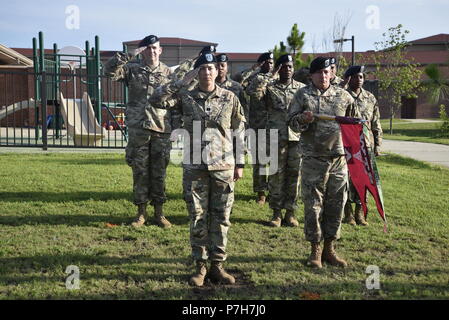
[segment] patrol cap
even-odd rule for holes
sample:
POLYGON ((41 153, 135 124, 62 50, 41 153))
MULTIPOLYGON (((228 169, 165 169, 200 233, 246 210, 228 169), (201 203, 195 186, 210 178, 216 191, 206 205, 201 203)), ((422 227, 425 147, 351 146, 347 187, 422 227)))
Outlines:
POLYGON ((290 54, 286 54, 281 56, 276 60, 275 67, 279 67, 278 66, 288 62, 292 62, 293 60, 291 55, 290 54))
POLYGON ((356 65, 348 68, 344 74, 344 78, 346 78, 359 73, 363 73, 365 69, 365 66, 356 65))
POLYGON ((319 56, 312 61, 310 65, 310 74, 312 74, 319 70, 326 68, 330 66, 330 58, 319 56))
POLYGON ((210 52, 215 53, 216 51, 216 46, 212 45, 208 46, 206 46, 200 51, 200 55, 202 55, 202 54, 210 52))
POLYGON ((217 63, 217 59, 213 53, 211 52, 206 52, 200 56, 196 61, 194 65, 194 69, 195 69, 204 64, 215 63, 217 63))
POLYGON ((224 53, 216 55, 217 62, 225 62, 229 61, 228 56, 225 54, 224 53))
POLYGON ((270 59, 274 59, 274 56, 272 52, 267 52, 262 54, 261 54, 258 59, 257 62, 260 63, 270 59))
POLYGON ((331 65, 335 65, 337 62, 336 58, 334 57, 330 57, 330 63, 331 65))
POLYGON ((149 35, 140 41, 137 48, 146 47, 150 45, 158 42, 159 40, 159 38, 157 36, 153 35, 149 35))

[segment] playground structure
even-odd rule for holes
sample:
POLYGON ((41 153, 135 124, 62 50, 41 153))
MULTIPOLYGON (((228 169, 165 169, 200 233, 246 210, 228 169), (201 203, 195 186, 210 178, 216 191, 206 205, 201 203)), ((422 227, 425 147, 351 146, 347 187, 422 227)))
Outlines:
POLYGON ((61 113, 67 128, 69 135, 73 137, 75 146, 97 146, 99 140, 103 139, 106 135, 105 129, 100 126, 96 118, 92 104, 87 92, 84 92, 82 100, 76 99, 65 99, 61 91, 60 93, 60 101, 62 106, 61 113))
POLYGON ((44 49, 44 40, 43 33, 39 31, 39 39, 33 38, 33 66, 32 70, 13 72, 0 71, 0 86, 5 88, 5 95, 0 94, 0 145, 15 145, 17 134, 21 139, 19 144, 24 145, 24 132, 30 146, 42 146, 45 150, 48 145, 54 146, 113 147, 125 147, 127 139, 127 134, 123 116, 127 99, 127 88, 121 83, 112 83, 110 79, 102 75, 99 45, 99 37, 95 35, 95 46, 91 49, 88 40, 85 44, 85 50, 72 46, 66 47, 59 50, 55 43, 52 51, 44 49), (20 85, 15 84, 20 76, 23 80, 20 85), (20 88, 29 84, 29 88, 24 90, 20 88), (115 131, 106 131, 103 127, 115 131), (11 81, 6 80, 10 77, 11 81))

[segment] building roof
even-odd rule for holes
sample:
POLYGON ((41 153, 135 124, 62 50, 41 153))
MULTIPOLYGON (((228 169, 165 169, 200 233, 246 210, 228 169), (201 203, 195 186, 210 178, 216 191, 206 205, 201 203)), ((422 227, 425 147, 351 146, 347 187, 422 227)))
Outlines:
POLYGON ((426 44, 445 43, 449 43, 449 34, 445 34, 441 33, 441 34, 434 35, 432 36, 419 39, 408 42, 411 44, 426 44))

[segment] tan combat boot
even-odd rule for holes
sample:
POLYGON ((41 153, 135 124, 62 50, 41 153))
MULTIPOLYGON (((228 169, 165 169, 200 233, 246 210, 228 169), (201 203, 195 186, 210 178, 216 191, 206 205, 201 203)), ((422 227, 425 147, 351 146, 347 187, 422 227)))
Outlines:
POLYGON ((298 227, 299 225, 299 224, 295 216, 295 214, 294 210, 287 210, 285 216, 284 220, 286 225, 290 227, 298 227))
POLYGON ((167 220, 163 214, 163 208, 162 204, 156 204, 158 205, 154 205, 154 216, 155 222, 159 227, 164 228, 169 228, 171 227, 171 223, 167 220))
POLYGON ((369 225, 367 221, 365 219, 363 210, 361 205, 360 204, 356 204, 355 211, 355 220, 357 224, 358 225, 365 226, 369 225))
POLYGON ((344 218, 342 222, 345 223, 355 226, 356 225, 356 221, 354 219, 354 213, 352 209, 352 204, 349 202, 347 202, 344 208, 344 212, 345 214, 344 218))
POLYGON ((259 205, 262 206, 265 204, 266 200, 265 192, 261 191, 262 192, 258 192, 257 200, 256 200, 259 205))
POLYGON ((269 226, 274 227, 280 227, 281 225, 282 220, 281 215, 282 217, 281 210, 273 210, 273 216, 270 222, 269 221, 269 226))
POLYGON ((329 240, 324 240, 324 247, 322 255, 322 261, 326 262, 334 266, 346 267, 348 263, 344 260, 338 257, 335 251, 334 244, 334 240, 327 239, 329 240))
POLYGON ((144 225, 145 222, 147 218, 147 214, 146 210, 147 204, 145 203, 143 204, 139 204, 138 206, 137 215, 135 219, 131 224, 134 228, 138 228, 144 225))
POLYGON ((205 277, 207 273, 206 261, 196 261, 196 270, 194 274, 190 277, 189 283, 190 285, 199 287, 203 286, 205 277))
POLYGON ((214 282, 224 284, 235 284, 235 278, 224 270, 223 265, 221 261, 212 261, 211 266, 209 273, 209 278, 214 282))
POLYGON ((319 242, 311 242, 311 253, 308 259, 307 264, 307 265, 312 267, 315 268, 322 268, 322 261, 321 263, 322 251, 319 242))

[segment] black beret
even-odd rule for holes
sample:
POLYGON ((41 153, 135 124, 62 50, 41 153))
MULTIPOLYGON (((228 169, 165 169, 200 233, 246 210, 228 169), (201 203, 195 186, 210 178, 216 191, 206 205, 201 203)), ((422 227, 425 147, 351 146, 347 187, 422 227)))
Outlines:
POLYGON ((222 53, 223 54, 216 55, 217 61, 218 62, 225 62, 229 61, 228 56, 226 54, 222 53))
POLYGON ((332 65, 337 63, 337 61, 335 57, 330 57, 330 64, 332 65))
POLYGON ((312 74, 319 70, 326 68, 330 66, 330 58, 322 57, 321 56, 316 58, 311 62, 310 67, 310 74, 312 74))
POLYGON ((205 52, 204 54, 200 55, 200 56, 196 61, 194 65, 194 69, 195 69, 204 64, 215 63, 217 63, 217 60, 215 56, 212 52, 205 52))
POLYGON ((353 75, 360 73, 363 73, 365 69, 365 66, 355 65, 357 66, 352 66, 348 68, 344 74, 344 78, 346 78, 353 75))
POLYGON ((146 47, 159 41, 159 38, 157 36, 153 35, 149 35, 140 41, 137 48, 146 47))
POLYGON ((291 55, 290 54, 286 54, 281 56, 276 60, 275 67, 277 67, 282 64, 289 62, 292 62, 293 60, 291 55))
POLYGON ((274 56, 272 52, 267 52, 262 54, 261 54, 258 59, 257 62, 260 63, 270 59, 274 59, 274 56))
POLYGON ((202 55, 202 54, 210 52, 215 53, 216 51, 216 47, 213 45, 209 45, 211 46, 206 46, 200 51, 200 55, 202 55))

